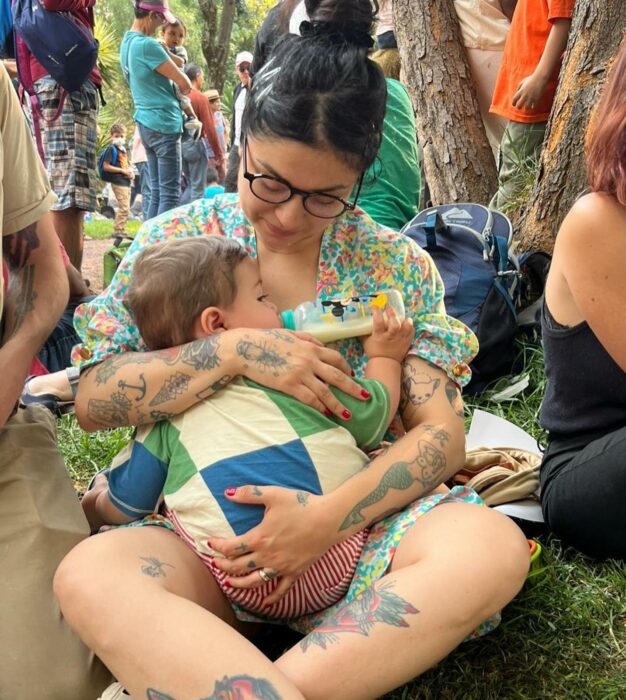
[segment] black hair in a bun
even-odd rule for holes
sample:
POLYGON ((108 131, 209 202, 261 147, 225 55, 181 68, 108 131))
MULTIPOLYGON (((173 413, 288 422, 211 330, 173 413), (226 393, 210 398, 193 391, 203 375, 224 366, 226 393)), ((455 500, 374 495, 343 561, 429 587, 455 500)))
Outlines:
POLYGON ((302 36, 286 35, 279 40, 267 62, 255 77, 246 102, 243 129, 253 134, 290 139, 310 145, 328 147, 339 153, 357 170, 366 170, 374 160, 380 146, 386 99, 386 83, 380 68, 368 58, 377 4, 372 4, 371 0, 305 0, 309 19, 302 27, 302 36))

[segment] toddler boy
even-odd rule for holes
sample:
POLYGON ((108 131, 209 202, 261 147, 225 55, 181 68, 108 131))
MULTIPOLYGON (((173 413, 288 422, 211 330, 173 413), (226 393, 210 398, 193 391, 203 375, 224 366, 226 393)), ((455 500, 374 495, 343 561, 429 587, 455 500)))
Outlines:
MULTIPOLYGON (((309 495, 330 492, 367 465, 368 457, 358 448, 373 449, 379 444, 399 404, 401 365, 415 334, 411 320, 399 321, 390 310, 375 315, 375 331, 363 342, 369 358, 362 390, 370 399, 362 402, 333 389, 351 412, 346 421, 326 416, 288 396, 239 377, 181 415, 139 429, 132 444, 115 459, 108 481, 102 477, 82 501, 92 528, 128 522, 153 513, 162 493, 165 521, 203 560, 234 607, 272 618, 292 618, 327 608, 346 593, 368 533, 365 529, 333 547, 301 576, 280 601, 264 609, 264 599, 275 589, 280 572, 258 568, 260 587, 240 588, 214 565, 208 538, 244 534, 263 520, 263 507, 236 504, 225 497, 225 489, 249 484, 287 486, 304 504, 309 495)), ((281 328, 276 307, 264 296, 257 264, 235 240, 214 236, 174 240, 145 249, 135 263, 126 300, 148 349, 168 348, 232 328, 281 328)), ((272 350, 244 337, 237 346, 251 361, 271 365, 272 350)))
POLYGON ((100 175, 102 180, 110 183, 117 205, 117 210, 114 225, 114 235, 125 235, 130 208, 131 186, 134 177, 134 173, 130 165, 125 142, 126 132, 124 126, 115 123, 110 130, 110 144, 100 156, 100 175))

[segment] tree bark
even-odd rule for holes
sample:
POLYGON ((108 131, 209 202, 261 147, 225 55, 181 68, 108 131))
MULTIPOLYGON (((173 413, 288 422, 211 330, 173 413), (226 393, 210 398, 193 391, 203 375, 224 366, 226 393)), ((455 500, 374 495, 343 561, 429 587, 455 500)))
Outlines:
POLYGON ((497 171, 481 117, 474 84, 461 37, 453 0, 394 0, 395 31, 402 62, 402 70, 416 114, 417 135, 424 152, 424 172, 434 204, 468 201, 486 204, 497 189, 497 171))
POLYGON ((519 221, 520 250, 541 250, 551 253, 560 224, 576 199, 586 188, 586 167, 584 155, 585 132, 591 111, 596 103, 606 74, 607 64, 614 55, 623 37, 626 26, 626 2, 622 0, 577 0, 558 88, 552 109, 539 164, 537 178, 519 221))
POLYGON ((236 0, 223 0, 219 2, 215 0, 198 0, 198 5, 204 21, 202 30, 201 43, 203 54, 207 64, 207 83, 222 93, 226 77, 227 61, 230 45, 230 40, 236 12, 236 0))

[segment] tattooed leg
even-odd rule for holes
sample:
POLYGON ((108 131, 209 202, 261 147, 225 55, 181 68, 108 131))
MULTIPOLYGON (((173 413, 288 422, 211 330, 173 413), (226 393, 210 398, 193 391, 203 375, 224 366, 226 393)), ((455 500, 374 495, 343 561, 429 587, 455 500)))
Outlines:
POLYGON ((420 613, 417 608, 397 594, 393 592, 394 582, 386 582, 366 589, 358 598, 341 608, 320 626, 304 638, 298 645, 304 654, 313 644, 327 650, 327 645, 340 643, 342 634, 350 634, 368 636, 375 627, 382 625, 390 625, 396 627, 409 627, 406 617, 420 613))
MULTIPOLYGON (((247 675, 226 676, 215 682, 213 693, 198 700, 279 700, 283 697, 267 679, 254 677, 247 675)), ((147 694, 147 700, 177 700, 174 696, 149 688, 147 694)))

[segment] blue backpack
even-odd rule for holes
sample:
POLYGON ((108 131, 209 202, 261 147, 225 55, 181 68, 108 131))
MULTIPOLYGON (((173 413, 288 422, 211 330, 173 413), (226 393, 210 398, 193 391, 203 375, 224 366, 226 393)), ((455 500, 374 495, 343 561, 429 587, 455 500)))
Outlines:
POLYGON ((462 203, 432 207, 422 211, 402 229, 403 233, 415 241, 430 254, 443 280, 445 287, 445 304, 448 314, 463 322, 475 332, 480 344, 479 353, 471 364, 472 380, 465 389, 465 393, 477 393, 483 390, 489 383, 511 371, 515 355, 514 342, 518 328, 516 309, 518 305, 520 272, 519 263, 511 251, 512 225, 505 215, 478 204, 462 203))
MULTIPOLYGON (((96 63, 98 55, 98 42, 86 26, 69 12, 46 11, 42 0, 14 0, 12 7, 14 30, 18 38, 22 41, 35 58, 57 83, 68 92, 78 90, 86 82, 96 63)), ((32 94, 30 86, 25 84, 25 89, 32 94)))
POLYGON ((117 148, 113 145, 108 145, 100 152, 98 160, 97 169, 99 177, 104 181, 111 181, 111 173, 105 171, 103 167, 107 153, 111 151, 110 165, 117 166, 119 165, 119 156, 117 148))

